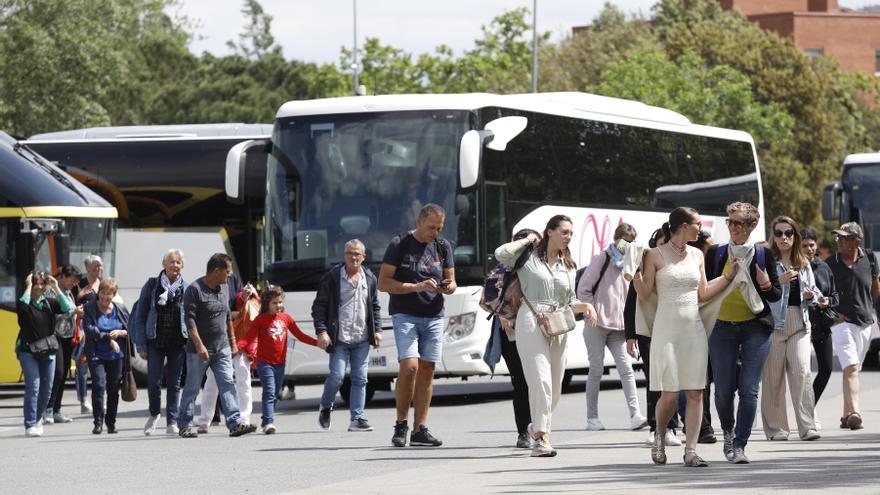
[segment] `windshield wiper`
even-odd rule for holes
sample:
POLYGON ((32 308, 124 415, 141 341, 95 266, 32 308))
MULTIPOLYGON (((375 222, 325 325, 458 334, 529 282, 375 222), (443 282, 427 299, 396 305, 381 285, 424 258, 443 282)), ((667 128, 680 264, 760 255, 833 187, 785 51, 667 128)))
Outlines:
POLYGON ((17 142, 13 146, 13 150, 18 154, 30 162, 35 164, 51 175, 51 176, 71 190, 87 203, 89 202, 85 195, 65 176, 61 173, 43 157, 27 146, 17 142))

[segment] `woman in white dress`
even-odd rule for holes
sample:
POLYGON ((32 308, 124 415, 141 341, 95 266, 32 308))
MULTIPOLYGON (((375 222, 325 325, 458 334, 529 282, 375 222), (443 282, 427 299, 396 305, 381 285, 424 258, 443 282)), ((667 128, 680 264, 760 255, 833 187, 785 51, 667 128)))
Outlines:
POLYGON ((653 324, 650 376, 651 389, 662 393, 656 407, 657 431, 651 453, 653 463, 666 464, 665 441, 666 425, 676 410, 679 392, 684 390, 687 400, 685 417, 686 435, 684 462, 685 466, 700 467, 707 466, 706 462, 696 454, 702 411, 702 391, 706 384, 708 357, 708 336, 699 312, 699 302, 711 299, 725 289, 736 274, 736 263, 731 273, 707 282, 703 265, 704 259, 702 252, 686 243, 696 240, 701 230, 701 217, 693 208, 679 207, 672 211, 663 229, 670 242, 646 252, 642 265, 641 275, 634 277, 635 288, 641 300, 649 298, 656 288, 658 307, 653 324))

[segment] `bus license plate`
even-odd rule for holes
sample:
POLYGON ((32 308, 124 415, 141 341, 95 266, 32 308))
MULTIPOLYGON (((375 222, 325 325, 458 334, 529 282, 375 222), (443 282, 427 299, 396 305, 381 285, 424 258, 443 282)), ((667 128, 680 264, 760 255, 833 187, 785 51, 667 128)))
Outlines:
POLYGON ((386 356, 374 356, 370 358, 370 364, 369 362, 370 367, 387 367, 387 365, 386 356))

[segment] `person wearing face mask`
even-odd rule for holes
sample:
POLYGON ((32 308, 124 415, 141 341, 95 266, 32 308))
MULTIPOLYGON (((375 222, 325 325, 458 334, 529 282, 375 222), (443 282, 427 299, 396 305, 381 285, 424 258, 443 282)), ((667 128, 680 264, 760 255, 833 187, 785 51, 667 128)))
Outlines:
MULTIPOLYGON (((817 361, 817 373, 813 380, 814 403, 818 402, 831 376, 833 364, 833 347, 831 337, 831 326, 826 319, 820 313, 822 302, 810 308, 811 338, 817 361)), ((818 248, 816 232, 811 229, 805 228, 800 231, 802 250, 809 261, 815 277, 816 286, 821 294, 827 298, 826 305, 833 309, 837 307, 839 298, 834 276, 829 266, 818 255, 818 248)), ((822 429, 814 408, 814 421, 817 431, 822 429)))
POLYGON ((732 291, 724 298, 709 340, 709 350, 715 386, 715 403, 723 433, 723 454, 728 461, 735 464, 748 464, 750 460, 745 454, 745 448, 751 433, 757 410, 758 395, 763 368, 770 346, 770 337, 773 327, 773 317, 769 304, 780 300, 782 292, 777 273, 775 257, 770 249, 756 247, 750 240, 751 233, 757 227, 760 216, 758 209, 749 203, 738 202, 728 205, 726 222, 730 236, 730 244, 718 244, 710 247, 705 256, 706 277, 710 279, 730 272, 733 259, 737 259, 750 278, 752 291, 759 299, 758 306, 763 308, 755 311, 742 291, 732 291), (734 408, 734 394, 739 395, 739 404, 734 408))
POLYGON ((770 223, 773 236, 772 252, 777 256, 776 269, 782 289, 782 297, 771 305, 774 323, 770 349, 764 367, 762 380, 764 387, 761 397, 761 413, 764 432, 769 441, 788 440, 789 432, 785 394, 786 379, 790 388, 793 408, 800 438, 806 442, 820 438, 815 426, 813 416, 814 403, 812 385, 810 345, 810 323, 809 308, 824 296, 817 289, 813 272, 808 260, 801 250, 801 240, 797 225, 793 219, 787 216, 779 216, 770 223))
POLYGON ((630 283, 623 276, 624 253, 627 244, 635 240, 637 233, 632 225, 623 222, 614 230, 614 242, 592 258, 577 286, 577 296, 579 300, 593 305, 598 315, 598 322, 596 326, 585 325, 583 332, 584 341, 588 351, 589 371, 586 386, 587 420, 587 430, 604 430, 605 428, 598 415, 598 403, 600 384, 604 368, 605 348, 609 349, 615 361, 628 409, 631 429, 638 430, 647 425, 647 419, 640 411, 634 374, 631 361, 627 355, 623 316, 626 297, 630 283))

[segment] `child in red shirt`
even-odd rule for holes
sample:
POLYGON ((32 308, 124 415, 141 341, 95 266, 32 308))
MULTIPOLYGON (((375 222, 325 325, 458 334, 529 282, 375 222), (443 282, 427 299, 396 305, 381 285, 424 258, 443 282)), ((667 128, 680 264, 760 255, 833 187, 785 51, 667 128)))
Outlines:
POLYGON ((262 431, 266 434, 273 434, 276 430, 274 423, 274 408, 283 383, 287 346, 287 335, 290 331, 298 340, 316 347, 317 341, 301 331, 291 316, 283 311, 284 292, 280 287, 270 286, 261 293, 260 315, 253 320, 246 335, 236 343, 239 350, 246 349, 255 338, 257 343, 256 354, 256 368, 262 384, 262 431))

